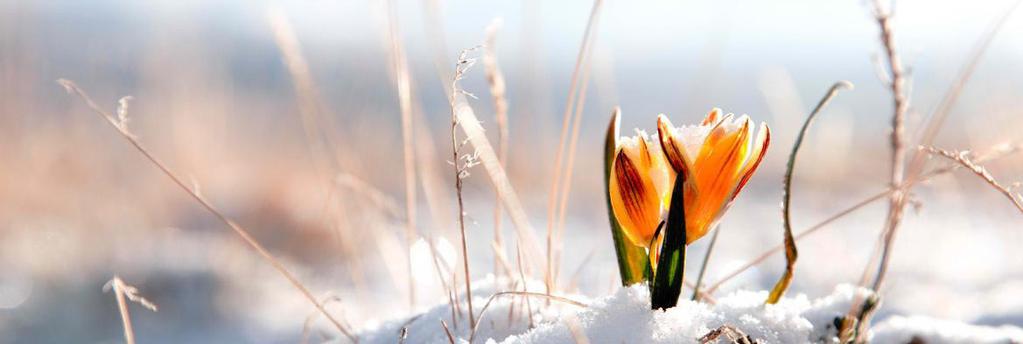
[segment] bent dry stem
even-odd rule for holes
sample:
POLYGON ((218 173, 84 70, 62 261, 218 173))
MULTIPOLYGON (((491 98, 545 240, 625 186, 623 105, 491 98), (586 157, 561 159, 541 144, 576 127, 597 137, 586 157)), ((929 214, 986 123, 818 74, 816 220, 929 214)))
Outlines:
POLYGON ((766 303, 771 304, 777 303, 785 293, 794 275, 794 269, 798 254, 795 239, 792 233, 790 211, 792 177, 794 172, 796 159, 806 134, 815 118, 837 93, 840 89, 851 89, 855 86, 849 82, 841 81, 831 86, 828 92, 820 101, 807 118, 797 136, 788 160, 785 175, 783 181, 783 196, 782 207, 784 230, 784 239, 786 263, 785 271, 770 293, 766 303))
POLYGON ((250 247, 254 250, 279 273, 329 320, 343 334, 353 342, 358 342, 358 338, 353 335, 340 321, 328 312, 324 307, 312 294, 292 273, 246 230, 222 213, 195 190, 186 185, 179 176, 171 171, 165 164, 140 143, 134 135, 129 132, 123 120, 116 119, 107 112, 99 107, 91 98, 72 81, 59 78, 58 83, 71 93, 78 95, 92 111, 104 119, 139 152, 173 182, 221 222, 230 228, 250 247))

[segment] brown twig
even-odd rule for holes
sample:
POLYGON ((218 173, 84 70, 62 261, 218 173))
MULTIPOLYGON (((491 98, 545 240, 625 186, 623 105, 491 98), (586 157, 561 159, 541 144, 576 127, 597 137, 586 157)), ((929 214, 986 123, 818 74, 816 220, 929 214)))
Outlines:
MULTIPOLYGON (((875 19, 880 27, 880 39, 883 45, 890 75, 890 81, 889 85, 894 108, 891 121, 892 131, 890 135, 891 160, 889 185, 894 191, 889 196, 889 205, 885 228, 882 233, 883 243, 878 270, 873 285, 873 291, 880 287, 882 277, 886 274, 891 248, 891 244, 899 226, 904 212, 906 190, 901 187, 904 180, 906 147, 905 130, 905 118, 909 105, 909 101, 905 91, 906 78, 901 61, 895 47, 891 10, 885 11, 878 0, 873 1, 875 19)), ((866 285, 865 273, 859 285, 866 285)))
POLYGON ((569 128, 571 121, 572 111, 576 99, 577 89, 580 83, 580 73, 589 55, 592 35, 591 31, 595 26, 602 0, 595 0, 591 12, 584 34, 572 74, 568 97, 563 115, 562 127, 559 137, 559 142, 556 154, 553 180, 548 196, 547 243, 546 257, 547 261, 545 275, 545 286, 549 294, 553 286, 553 238, 555 225, 558 221, 556 217, 557 213, 558 187, 562 181, 561 179, 565 149, 568 140, 569 128))
POLYGON ((129 132, 123 122, 116 119, 107 112, 99 107, 91 98, 72 81, 60 78, 57 82, 70 93, 78 95, 92 111, 104 119, 139 152, 173 182, 219 220, 234 231, 245 243, 253 249, 268 263, 286 279, 296 289, 326 317, 330 320, 335 327, 353 342, 358 342, 357 338, 347 329, 318 302, 312 294, 292 273, 246 230, 218 210, 195 190, 189 186, 137 140, 135 136, 129 132))
MULTIPOLYGON (((129 344, 135 344, 135 338, 127 303, 128 300, 139 304, 145 308, 154 312, 158 311, 158 307, 148 300, 138 294, 137 288, 123 282, 116 274, 112 279, 105 284, 103 288, 104 292, 113 290, 121 317, 125 341, 129 344)), ((121 122, 126 123, 123 119, 121 122)))
POLYGON ((929 154, 942 156, 966 168, 982 179, 1010 200, 1019 211, 1023 214, 1023 203, 1020 202, 1022 197, 1019 193, 1014 194, 1009 188, 1001 184, 992 176, 988 170, 974 161, 971 157, 969 151, 959 151, 955 152, 928 146, 921 146, 920 149, 929 153, 929 154))
MULTIPOLYGON (((904 213, 908 189, 903 188, 905 172, 905 148, 906 144, 904 123, 909 104, 905 89, 906 79, 899 56, 896 51, 892 21, 892 8, 884 10, 879 0, 872 0, 873 13, 880 30, 879 38, 884 48, 889 74, 887 85, 890 90, 894 107, 891 121, 890 146, 891 150, 889 187, 892 191, 888 196, 888 208, 885 224, 874 250, 865 266, 858 283, 862 288, 867 286, 869 273, 877 261, 877 268, 872 285, 872 290, 878 291, 886 274, 893 243, 904 213)), ((867 324, 860 311, 863 300, 857 296, 853 301, 839 330, 842 343, 851 340, 849 336, 863 331, 851 331, 853 325, 865 330, 867 324)))

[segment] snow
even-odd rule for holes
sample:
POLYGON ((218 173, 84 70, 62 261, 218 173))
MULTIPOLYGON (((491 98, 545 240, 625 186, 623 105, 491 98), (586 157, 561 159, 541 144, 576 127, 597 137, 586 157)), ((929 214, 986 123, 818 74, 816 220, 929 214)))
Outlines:
MULTIPOLYGON (((760 342, 769 343, 798 343, 813 342, 835 335, 833 320, 848 310, 855 290, 848 286, 841 286, 830 296, 811 301, 804 295, 784 299, 776 305, 765 305, 766 291, 751 292, 740 291, 716 300, 716 304, 700 303, 681 299, 678 306, 664 311, 650 311, 647 287, 639 285, 621 289, 612 296, 594 301, 591 306, 575 315, 578 327, 591 343, 613 343, 632 342, 655 343, 696 343, 698 338, 723 325, 731 325, 760 342)), ((575 339, 566 323, 560 322, 545 324, 523 335, 510 338, 501 343, 574 343, 575 339)))
MULTIPOLYGON (((663 311, 650 310, 648 291, 643 285, 619 289, 609 296, 593 299, 578 295, 562 295, 569 299, 585 303, 585 307, 554 301, 548 305, 542 297, 530 297, 536 326, 530 329, 521 296, 506 295, 494 298, 484 315, 473 343, 504 344, 520 343, 537 344, 576 343, 579 335, 591 343, 697 343, 699 338, 722 325, 732 326, 761 343, 837 343, 835 319, 847 312, 854 297, 868 295, 869 291, 848 285, 839 285, 828 295, 814 299, 802 294, 784 298, 776 305, 764 305, 768 291, 737 291, 717 299, 714 304, 680 299, 679 306, 663 311)), ((1023 329, 1011 326, 991 327, 968 325, 960 322, 919 317, 892 316, 872 327, 872 343, 906 343, 916 337, 927 343, 1009 343, 1023 341, 1023 329)), ((364 329, 359 335, 361 343, 396 343, 403 328, 407 329, 405 343, 450 343, 440 321, 448 325, 457 343, 468 343, 472 332, 466 319, 464 302, 460 305, 461 313, 454 322, 450 305, 445 301, 415 316, 397 319, 364 329)), ((478 315, 492 294, 499 290, 522 290, 521 283, 490 277, 473 283, 474 310, 478 315)), ((529 281, 529 291, 542 292, 544 285, 537 281, 529 281)))
POLYGON ((959 322, 920 316, 905 317, 901 316, 893 316, 878 324, 873 327, 874 335, 873 340, 878 343, 908 343, 915 337, 919 339, 924 343, 974 344, 995 343, 1018 343, 1023 342, 1023 329, 1013 326, 1006 326, 994 327, 970 325, 959 322))

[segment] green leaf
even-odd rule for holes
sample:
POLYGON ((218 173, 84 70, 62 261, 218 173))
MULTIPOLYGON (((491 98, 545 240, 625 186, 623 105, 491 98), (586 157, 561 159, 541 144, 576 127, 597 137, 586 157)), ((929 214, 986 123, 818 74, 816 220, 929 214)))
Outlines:
POLYGON ((614 162, 620 123, 620 108, 616 107, 613 112, 611 121, 606 136, 604 157, 605 165, 604 175, 605 179, 605 193, 609 218, 611 226, 611 232, 614 243, 622 285, 627 286, 649 280, 652 274, 647 253, 644 248, 634 245, 628 241, 624 234, 620 224, 617 220, 612 209, 609 186, 611 170, 614 162))
POLYGON ((676 176, 667 221, 663 229, 663 238, 658 262, 651 289, 651 303, 652 309, 666 309, 676 306, 682 289, 686 254, 686 224, 684 204, 685 175, 680 173, 676 176))

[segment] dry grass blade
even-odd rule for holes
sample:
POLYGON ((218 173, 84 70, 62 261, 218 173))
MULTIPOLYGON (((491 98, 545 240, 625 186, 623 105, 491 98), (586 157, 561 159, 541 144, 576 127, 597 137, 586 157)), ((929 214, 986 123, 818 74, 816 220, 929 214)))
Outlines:
MULTIPOLYGON (((137 288, 123 282, 116 274, 103 288, 104 292, 113 290, 118 306, 119 311, 121 316, 125 340, 129 344, 135 344, 135 339, 126 299, 139 304, 148 309, 154 312, 158 310, 157 306, 148 300, 139 295, 137 288)), ((125 123, 126 117, 119 116, 121 119, 120 123, 125 123)))
MULTIPOLYGON (((297 37, 289 21, 282 11, 272 9, 266 13, 273 32, 274 40, 281 54, 285 66, 289 74, 298 104, 300 121, 303 129, 306 146, 312 156, 317 177, 328 192, 324 202, 322 218, 327 222, 325 227, 331 228, 340 248, 352 257, 358 255, 359 246, 342 233, 339 223, 348 222, 342 200, 333 201, 334 194, 330 179, 333 172, 340 169, 342 158, 342 152, 334 148, 341 146, 340 141, 329 128, 333 127, 329 122, 324 103, 316 85, 308 63, 303 54, 297 37), (335 205, 336 212, 328 211, 335 205)), ((362 269, 359 264, 360 258, 346 259, 342 255, 341 260, 347 265, 351 279, 360 285, 364 279, 362 269)))
POLYGON ((693 292, 691 300, 695 301, 699 301, 701 296, 700 289, 704 278, 711 254, 716 246, 716 243, 721 231, 720 225, 714 231, 705 253, 695 284, 692 286, 693 292))
POLYGON ((396 200, 392 197, 378 188, 362 179, 350 174, 344 173, 339 173, 334 180, 336 186, 343 189, 354 193, 360 195, 371 204, 382 211, 386 214, 397 219, 401 219, 404 215, 396 200))
POLYGON ((602 0, 595 0, 590 15, 572 74, 570 87, 563 118, 558 147, 556 153, 554 175, 548 197, 547 242, 547 265, 545 275, 545 283, 549 294, 553 283, 553 254, 552 249, 555 226, 559 221, 556 216, 559 186, 563 182, 568 182, 561 180, 565 148, 568 137, 573 107, 576 101, 576 96, 580 82, 580 71, 584 71, 584 64, 588 59, 591 43, 592 33, 596 23, 602 0))
MULTIPOLYGON (((524 291, 528 291, 528 287, 527 283, 525 276, 522 258, 522 252, 520 247, 517 247, 517 261, 519 276, 524 291)), ((529 328, 533 328, 535 323, 533 316, 533 310, 530 299, 528 297, 524 297, 525 302, 527 309, 527 315, 529 323, 529 328)))
POLYGON ((517 295, 541 297, 550 300, 585 308, 589 306, 582 302, 559 296, 542 293, 519 291, 501 291, 503 292, 498 292, 490 296, 482 309, 480 313, 480 321, 477 321, 470 334, 469 343, 472 344, 479 326, 489 307, 496 298, 506 295, 517 295))
MULTIPOLYGON (((303 324, 301 339, 300 343, 304 344, 308 342, 310 335, 311 337, 312 326, 320 314, 321 313, 315 311, 307 316, 303 324)), ((340 303, 342 299, 336 295, 328 295, 319 301, 321 304, 325 306, 333 302, 340 303)))
MULTIPOLYGON (((944 123, 951 109, 956 102, 966 84, 971 78, 979 63, 995 37, 1010 17, 1023 1, 1017 0, 1008 7, 984 35, 980 37, 968 59, 955 81, 946 92, 938 106, 930 115, 920 141, 920 146, 931 146, 933 142, 944 123)), ((909 175, 912 176, 917 172, 921 171, 924 162, 923 155, 918 152, 913 157, 909 169, 909 175)))
POLYGON ((449 342, 449 344, 455 344, 455 340, 448 326, 445 321, 441 320, 440 321, 441 325, 446 335, 449 342))
POLYGON ((551 278, 552 286, 555 286, 560 268, 560 254, 562 247, 561 243, 566 221, 567 206, 572 183, 576 152, 582 117, 590 76, 589 59, 586 59, 587 67, 583 70, 582 82, 576 104, 573 122, 572 124, 571 135, 566 162, 564 166, 564 175, 561 181, 560 201, 558 207, 557 224, 555 228, 554 240, 555 252, 553 259, 553 272, 551 278))
POLYGON ((396 9, 393 0, 389 0, 384 2, 387 8, 389 28, 389 40, 391 48, 392 67, 395 73, 401 121, 403 146, 404 171, 405 183, 406 245, 408 276, 408 288, 410 309, 414 309, 416 302, 416 283, 412 269, 411 247, 417 238, 416 222, 416 193, 415 152, 412 146, 413 142, 413 135, 411 83, 408 68, 406 54, 400 36, 396 9))
POLYGON ((537 257, 540 253, 539 245, 532 227, 517 195, 509 180, 505 170, 498 158, 494 148, 486 137, 485 132, 463 92, 453 92, 451 98, 452 113, 456 122, 465 134, 468 142, 473 146, 475 157, 483 166, 487 173, 492 184, 499 196, 514 225, 517 238, 524 247, 528 257, 537 257))
MULTIPOLYGON (((503 23, 499 18, 492 21, 486 30, 486 44, 484 48, 483 61, 486 78, 488 82, 495 110, 495 119, 498 130, 498 160, 503 165, 507 164, 509 146, 508 141, 509 132, 508 125, 508 103, 506 95, 506 86, 504 76, 498 64, 495 48, 497 31, 503 23)), ((495 258, 494 274, 500 276, 502 271, 498 256, 504 255, 503 241, 501 233, 502 227, 502 211, 499 196, 495 194, 495 201, 493 225, 495 258)), ((511 276, 511 270, 503 269, 505 273, 511 276)))
MULTIPOLYGON (((330 148, 336 146, 336 142, 329 137, 321 122, 324 110, 324 106, 316 86, 309 66, 303 55, 298 41, 289 21, 280 11, 268 11, 268 17, 273 30, 275 42, 281 52, 284 63, 292 80, 293 87, 299 104, 299 113, 304 132, 307 146, 318 162, 317 167, 321 176, 329 184, 329 163, 323 162, 338 158, 336 152, 330 148), (332 151, 335 155, 331 156, 332 151)), ((332 163, 338 163, 335 159, 332 163)))
POLYGON ((782 209, 784 229, 784 241, 786 261, 785 271, 772 290, 766 302, 770 304, 777 303, 785 293, 794 275, 794 267, 798 254, 795 240, 792 233, 790 211, 792 177, 794 172, 796 159, 806 134, 817 115, 833 98, 840 89, 850 89, 854 87, 852 83, 845 81, 841 81, 834 84, 809 115, 798 133, 788 160, 783 182, 783 196, 782 209))
POLYGON ((358 342, 357 338, 346 328, 319 303, 312 294, 292 273, 246 230, 221 212, 204 198, 194 189, 189 187, 178 175, 173 172, 144 146, 125 128, 123 124, 97 105, 91 98, 72 81, 60 78, 57 82, 68 91, 80 97, 92 111, 104 119, 139 152, 149 161, 203 207, 220 221, 233 230, 244 242, 253 249, 269 264, 284 277, 296 289, 326 317, 330 320, 335 327, 353 342, 358 342))
POLYGON ((453 323, 457 324, 457 312, 456 291, 454 290, 454 286, 447 283, 444 270, 441 266, 440 260, 434 239, 432 237, 427 239, 428 246, 430 250, 432 262, 443 290, 445 291, 445 297, 447 298, 451 312, 451 316, 453 323))
POLYGON ((1018 193, 1014 193, 1007 187, 999 183, 990 173, 987 169, 973 161, 968 151, 963 151, 955 152, 927 146, 919 148, 933 155, 939 155, 957 163, 966 168, 982 179, 1010 200, 1019 211, 1023 214, 1023 203, 1021 203, 1022 196, 1018 193))

